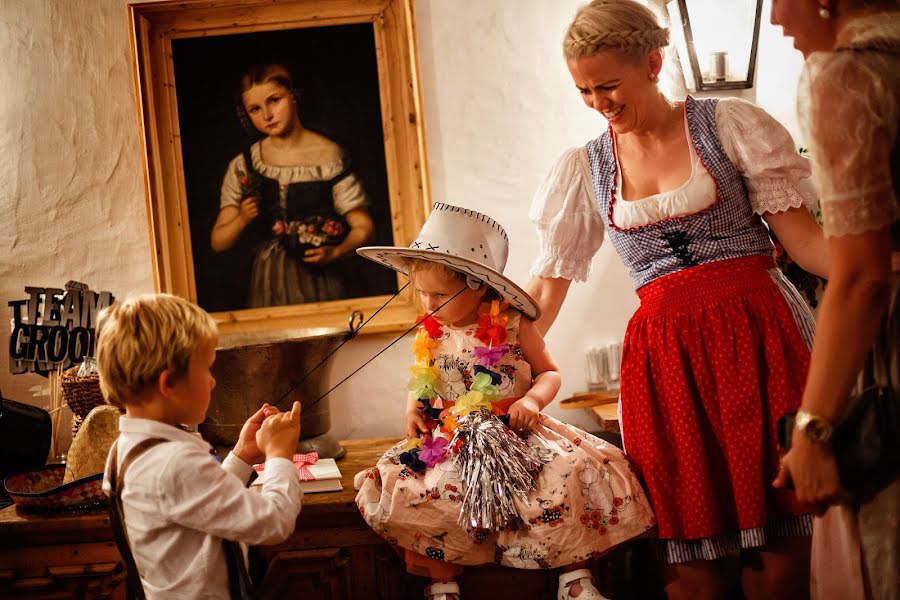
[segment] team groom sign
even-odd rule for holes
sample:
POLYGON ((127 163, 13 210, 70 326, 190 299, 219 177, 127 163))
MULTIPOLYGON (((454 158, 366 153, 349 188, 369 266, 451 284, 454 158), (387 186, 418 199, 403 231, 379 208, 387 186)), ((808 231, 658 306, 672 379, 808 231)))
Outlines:
POLYGON ((60 366, 66 368, 94 354, 96 321, 99 311, 113 303, 114 298, 110 292, 94 292, 84 284, 71 281, 66 284, 65 289, 40 287, 24 287, 28 298, 7 303, 13 310, 13 325, 9 343, 10 373, 15 374, 30 372, 46 373, 60 366))

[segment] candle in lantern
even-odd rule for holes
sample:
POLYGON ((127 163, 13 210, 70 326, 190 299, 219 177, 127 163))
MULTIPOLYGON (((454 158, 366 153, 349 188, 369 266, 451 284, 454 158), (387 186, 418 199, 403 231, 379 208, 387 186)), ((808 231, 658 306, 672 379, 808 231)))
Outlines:
POLYGON ((723 51, 718 52, 712 52, 710 56, 711 64, 711 71, 715 81, 726 81, 727 63, 727 52, 723 51))

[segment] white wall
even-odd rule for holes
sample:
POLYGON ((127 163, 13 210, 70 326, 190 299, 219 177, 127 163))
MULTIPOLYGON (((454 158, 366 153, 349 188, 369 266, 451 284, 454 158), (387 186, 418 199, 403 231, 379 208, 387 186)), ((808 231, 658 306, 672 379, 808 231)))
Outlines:
MULTIPOLYGON (((121 295, 152 291, 153 283, 129 49, 126 0, 7 0, 0 3, 0 162, 6 170, 0 178, 0 293, 5 323, 12 317, 7 301, 23 298, 25 285, 53 285, 74 278, 121 295)), ((433 198, 486 212, 504 225, 512 243, 507 273, 523 285, 538 245, 526 212, 535 188, 563 149, 582 144, 602 132, 605 122, 582 105, 565 70, 559 48, 563 31, 582 0, 416 0, 416 12, 433 198)), ((637 301, 626 272, 608 245, 596 256, 590 282, 574 286, 547 343, 564 370, 563 398, 585 387, 584 347, 621 337, 637 301)), ((332 395, 334 431, 339 437, 393 436, 400 433, 410 345, 403 340, 332 395)), ((797 134, 793 95, 802 59, 766 20, 761 37, 756 89, 742 95, 761 104, 797 134)), ((6 397, 47 407, 46 380, 35 376, 9 376, 5 333, 0 352, 0 387, 6 397)), ((389 342, 393 336, 370 336, 353 341, 338 354, 330 378, 335 382, 389 342)), ((590 427, 592 421, 579 411, 562 411, 551 405, 547 413, 590 427)))
POLYGON ((13 314, 7 302, 25 298, 24 286, 63 286, 70 278, 87 283, 94 289, 139 293, 153 291, 150 252, 128 40, 128 22, 123 0, 14 0, 0 2, 0 135, 0 309, 0 387, 5 397, 46 407, 49 403, 47 380, 34 375, 10 375, 8 367, 8 325, 13 314))

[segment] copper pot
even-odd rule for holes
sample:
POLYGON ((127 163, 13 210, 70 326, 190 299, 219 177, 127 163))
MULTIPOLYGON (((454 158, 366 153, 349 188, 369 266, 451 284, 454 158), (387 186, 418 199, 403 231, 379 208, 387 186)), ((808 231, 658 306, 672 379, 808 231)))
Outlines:
POLYGON ((341 458, 345 451, 328 433, 331 425, 329 396, 316 401, 327 389, 331 358, 320 365, 322 360, 350 335, 349 331, 336 328, 306 328, 287 330, 226 334, 221 337, 212 371, 216 382, 206 420, 199 428, 205 439, 218 448, 232 448, 237 441, 244 422, 266 402, 282 410, 289 409, 296 399, 302 406, 301 438, 298 444, 298 452, 318 451, 321 457, 341 458))

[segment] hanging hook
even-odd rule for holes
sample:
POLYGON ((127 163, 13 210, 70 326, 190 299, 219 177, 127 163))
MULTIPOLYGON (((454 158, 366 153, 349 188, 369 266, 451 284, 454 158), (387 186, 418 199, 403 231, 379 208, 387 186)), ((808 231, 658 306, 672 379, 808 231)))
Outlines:
POLYGON ((362 325, 364 320, 364 316, 362 312, 356 309, 351 315, 348 320, 349 331, 351 335, 355 335, 358 332, 362 325))

